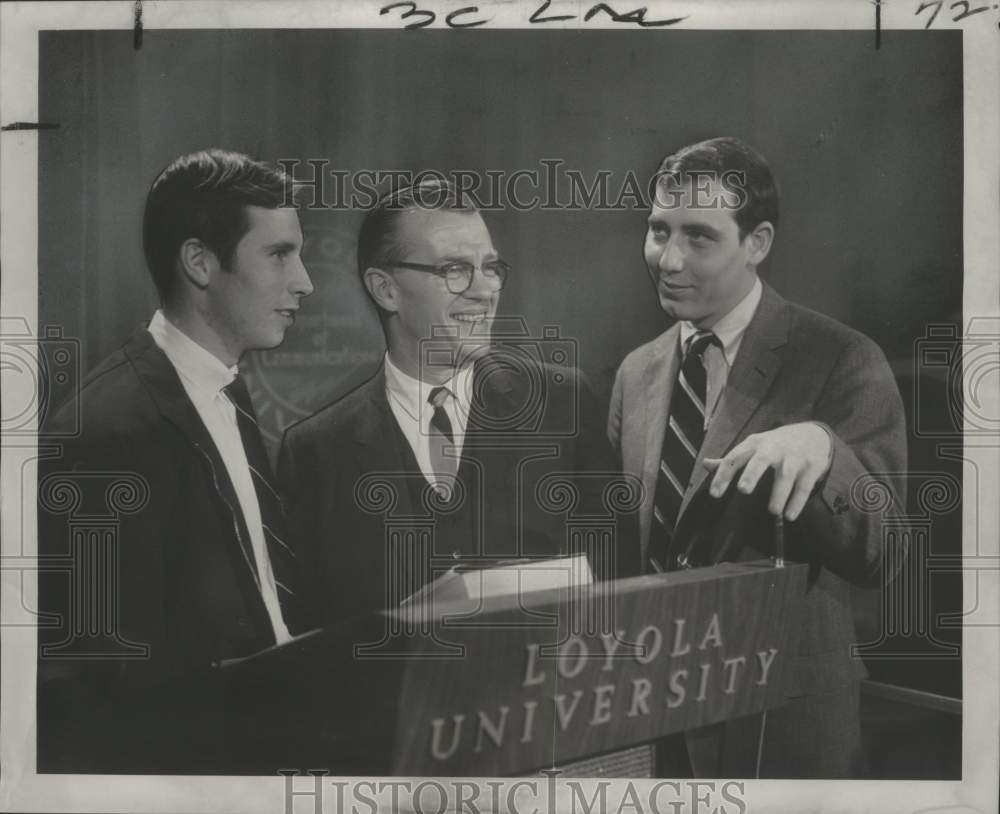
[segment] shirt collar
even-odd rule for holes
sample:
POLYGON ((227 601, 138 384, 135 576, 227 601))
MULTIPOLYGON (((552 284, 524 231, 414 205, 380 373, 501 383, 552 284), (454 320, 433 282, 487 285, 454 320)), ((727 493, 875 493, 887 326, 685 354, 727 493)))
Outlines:
MULTIPOLYGON (((732 366, 744 334, 758 307, 762 294, 762 284, 759 278, 755 277, 752 288, 739 303, 717 322, 711 329, 721 342, 724 356, 728 365, 732 366)), ((681 321, 680 326, 680 339, 682 351, 686 348, 689 339, 699 331, 690 321, 681 321)))
MULTIPOLYGON (((389 395, 397 401, 415 422, 430 405, 428 401, 432 390, 437 386, 414 378, 394 364, 387 351, 385 357, 385 388, 389 395)), ((472 400, 472 365, 464 365, 443 386, 448 388, 463 413, 467 413, 472 400)))
MULTIPOLYGON (((431 392, 436 385, 426 383, 407 374, 394 364, 388 352, 385 356, 385 367, 386 387, 388 394, 398 402, 412 419, 416 421, 429 406, 428 400, 431 392)), ((471 393, 473 365, 469 364, 459 369, 448 382, 443 385, 449 389, 463 413, 467 413, 471 402, 471 393)))
POLYGON ((239 371, 237 366, 229 367, 183 332, 166 318, 162 310, 157 310, 149 324, 148 329, 155 342, 163 351, 180 376, 190 383, 200 392, 207 396, 213 397, 234 380, 239 371))

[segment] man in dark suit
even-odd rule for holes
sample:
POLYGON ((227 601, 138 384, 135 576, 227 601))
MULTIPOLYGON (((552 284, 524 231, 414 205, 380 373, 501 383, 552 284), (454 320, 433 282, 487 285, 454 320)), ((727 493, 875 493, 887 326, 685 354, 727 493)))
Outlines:
MULTIPOLYGON (((357 243, 360 280, 378 310, 388 347, 385 361, 367 383, 287 431, 279 458, 279 476, 292 501, 290 512, 296 551, 312 584, 310 592, 324 621, 333 626, 397 604, 456 562, 555 555, 568 550, 566 512, 607 516, 602 496, 614 463, 603 432, 603 417, 583 379, 572 366, 552 364, 567 344, 556 337, 493 345, 490 334, 500 293, 512 270, 499 256, 481 215, 443 182, 433 181, 388 193, 366 215, 357 243)), ((611 552, 605 551, 596 569, 608 575, 611 552)))
POLYGON ((162 304, 151 321, 86 377, 75 400, 60 411, 48 429, 55 440, 78 415, 80 430, 41 471, 40 490, 41 609, 61 613, 59 627, 42 630, 39 669, 39 766, 44 770, 120 772, 208 771, 225 767, 225 754, 188 760, 213 735, 210 723, 223 703, 203 682, 214 663, 250 654, 287 640, 304 625, 293 557, 285 542, 284 517, 248 393, 236 365, 246 350, 278 347, 312 285, 300 257, 303 241, 289 176, 244 155, 215 149, 182 156, 156 178, 146 200, 143 230, 145 256, 162 304), (78 535, 81 519, 106 516, 117 511, 117 541, 78 535), (95 562, 107 563, 105 574, 89 570, 95 562))
MULTIPOLYGON (((859 752, 859 682, 866 672, 849 648, 855 642, 849 585, 877 586, 894 574, 903 551, 886 549, 880 514, 864 504, 865 489, 881 489, 888 504, 898 503, 906 455, 903 407, 885 356, 870 339, 835 321, 787 301, 758 279, 757 268, 770 251, 778 220, 778 195, 766 160, 745 144, 727 137, 690 145, 667 157, 659 169, 645 242, 644 255, 663 311, 678 322, 662 335, 629 354, 618 369, 607 428, 625 470, 644 480, 645 498, 639 514, 641 559, 647 572, 773 555, 777 520, 782 521, 787 558, 809 564, 808 589, 801 618, 793 620, 787 678, 790 701, 767 715, 760 764, 761 777, 843 777, 857 775, 859 752)), ((687 734, 687 751, 695 776, 717 776, 720 742, 742 738, 755 752, 762 724, 760 716, 687 734)))

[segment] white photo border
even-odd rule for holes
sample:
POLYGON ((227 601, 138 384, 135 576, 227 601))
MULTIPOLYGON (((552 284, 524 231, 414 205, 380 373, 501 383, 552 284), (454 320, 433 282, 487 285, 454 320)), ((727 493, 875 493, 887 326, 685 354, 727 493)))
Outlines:
MULTIPOLYGON (((35 592, 35 576, 28 566, 37 542, 21 530, 35 528, 35 494, 20 485, 35 483, 34 444, 6 439, 2 449, 2 668, 0 732, 0 810, 9 811, 287 812, 285 781, 279 777, 216 777, 36 775, 35 766, 35 629, 19 623, 35 592)), ((988 624, 963 630, 963 779, 959 781, 744 781, 746 810, 774 812, 831 811, 966 812, 995 810, 998 790, 998 697, 1000 653, 997 568, 1000 439, 968 437, 964 445, 967 478, 977 469, 981 492, 963 501, 964 553, 992 561, 994 571, 966 573, 965 597, 977 597, 976 617, 988 624)), ((964 122, 964 325, 974 317, 1000 327, 1000 64, 1000 16, 996 10, 955 22, 946 2, 934 25, 963 30, 964 122)), ((837 3, 809 0, 718 2, 711 0, 648 0, 650 18, 689 15, 676 29, 859 29, 874 32, 877 5, 883 31, 925 28, 927 13, 916 15, 921 0, 837 3)), ((2 307, 5 332, 20 319, 32 336, 37 336, 38 132, 11 129, 0 136, 2 307)), ((127 2, 23 3, 0 6, 0 115, 3 124, 38 121, 39 31, 55 29, 132 29, 135 3, 127 2)), ((144 29, 403 27, 398 14, 379 15, 383 2, 215 2, 166 1, 141 4, 144 29)), ((525 28, 540 3, 468 0, 491 15, 491 28, 525 28)), ((548 13, 575 13, 575 20, 549 24, 551 28, 609 28, 615 25, 602 17, 582 23, 589 2, 554 2, 548 13)), ((33 381, 3 372, 4 414, 33 396, 33 381)), ((986 414, 997 416, 1000 396, 995 388, 981 391, 986 414)), ((516 810, 549 810, 514 794, 516 810)), ((450 11, 458 6, 445 0, 433 0, 419 5, 450 11)), ((556 780, 560 811, 568 802, 565 780, 556 780)), ((295 811, 312 811, 311 800, 296 800, 295 811)), ((649 789, 656 781, 634 781, 636 789, 649 789)), ((326 798, 326 810, 334 810, 336 796, 326 798)), ((594 789, 593 781, 580 781, 584 790, 594 789)), ((444 27, 441 13, 434 27, 444 27)))

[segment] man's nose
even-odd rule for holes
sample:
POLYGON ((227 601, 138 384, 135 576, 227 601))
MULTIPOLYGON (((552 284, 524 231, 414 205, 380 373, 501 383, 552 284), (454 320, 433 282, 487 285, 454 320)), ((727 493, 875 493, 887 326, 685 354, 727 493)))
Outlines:
POLYGON ((659 265, 660 270, 667 273, 675 273, 680 272, 683 268, 684 257, 681 248, 676 241, 671 238, 666 243, 660 256, 659 265))
POLYGON ((295 266, 290 284, 290 289, 292 293, 300 297, 305 297, 313 292, 314 288, 307 270, 300 257, 295 257, 295 266))

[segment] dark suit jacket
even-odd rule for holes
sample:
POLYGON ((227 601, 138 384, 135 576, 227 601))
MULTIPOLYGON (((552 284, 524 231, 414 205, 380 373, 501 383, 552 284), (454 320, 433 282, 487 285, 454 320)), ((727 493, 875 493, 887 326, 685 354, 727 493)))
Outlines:
MULTIPOLYGON (((64 614, 63 625, 40 631, 43 645, 65 641, 76 618, 69 610, 69 580, 59 561, 71 553, 71 529, 88 515, 109 517, 117 532, 117 583, 111 587, 105 578, 93 584, 109 586, 117 616, 114 635, 77 638, 71 645, 39 659, 39 767, 80 771, 165 771, 183 765, 191 750, 191 725, 204 742, 221 699, 209 697, 206 680, 215 661, 252 654, 274 643, 273 631, 256 582, 250 545, 240 508, 222 460, 170 362, 144 328, 86 377, 78 397, 59 412, 51 426, 53 438, 79 414, 81 433, 64 444, 63 453, 40 468, 39 539, 42 558, 41 609, 64 614), (114 512, 108 486, 117 476, 138 488, 132 507, 121 495, 114 512), (71 511, 50 496, 66 481, 76 484, 81 500, 71 511), (81 658, 87 651, 114 654, 98 660, 81 658), (123 641, 149 649, 142 658, 123 641), (185 744, 171 743, 173 738, 189 738, 185 744)), ((77 574, 91 580, 83 559, 73 564, 77 574)), ((194 769, 212 770, 205 762, 194 769)), ((286 620, 294 631, 297 620, 286 620)))
MULTIPOLYGON (((771 776, 837 776, 853 772, 858 749, 857 682, 866 674, 860 660, 851 657, 850 646, 855 640, 849 585, 878 586, 898 568, 902 551, 885 551, 881 511, 858 491, 866 472, 879 476, 887 506, 900 505, 901 477, 907 463, 903 404, 882 351, 865 336, 833 320, 787 301, 765 284, 761 302, 745 334, 717 411, 709 426, 679 516, 675 539, 702 566, 724 560, 757 558, 772 555, 773 521, 766 508, 772 479, 766 477, 752 496, 740 496, 733 487, 719 501, 706 494, 711 478, 700 462, 704 457, 720 457, 751 434, 802 421, 822 422, 833 435, 832 467, 795 523, 786 525, 786 557, 810 564, 809 586, 801 619, 793 621, 787 682, 792 702, 769 715, 762 773, 771 776)), ((648 544, 653 497, 671 395, 678 370, 678 325, 628 355, 617 372, 607 429, 625 470, 643 479, 646 499, 639 513, 641 550, 648 544)), ((697 747, 690 751, 696 774, 713 771, 700 765, 697 747)))
POLYGON ((437 575, 430 570, 432 561, 443 570, 454 556, 466 559, 555 554, 566 549, 566 510, 606 518, 605 485, 616 475, 611 452, 603 433, 603 417, 582 377, 573 369, 538 364, 530 369, 505 364, 496 349, 474 371, 477 396, 472 404, 458 475, 464 491, 458 508, 439 509, 393 414, 386 395, 384 369, 348 395, 287 430, 279 457, 279 478, 290 503, 291 536, 317 608, 312 611, 332 626, 392 605, 437 575), (407 528, 428 530, 423 543, 411 540, 396 547, 388 537, 407 528), (562 505, 559 483, 576 492, 572 506, 562 505))

